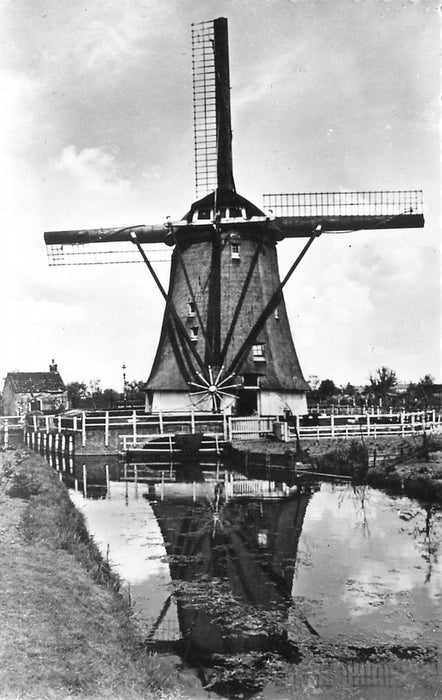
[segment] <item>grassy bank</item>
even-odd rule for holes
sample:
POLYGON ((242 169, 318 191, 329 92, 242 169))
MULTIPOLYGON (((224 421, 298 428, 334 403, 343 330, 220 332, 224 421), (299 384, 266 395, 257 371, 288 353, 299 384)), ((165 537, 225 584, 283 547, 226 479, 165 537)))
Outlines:
POLYGON ((248 454, 248 464, 262 464, 267 455, 267 463, 292 465, 297 461, 310 465, 312 469, 322 473, 339 474, 354 477, 358 482, 381 488, 385 488, 403 493, 408 496, 442 504, 442 435, 419 435, 412 437, 384 437, 376 440, 372 438, 346 440, 342 439, 310 440, 302 440, 300 444, 278 442, 274 440, 239 441, 234 443, 230 457, 242 462, 248 454))
POLYGON ((65 488, 42 458, 23 449, 0 453, 0 550, 2 562, 0 570, 0 625, 0 698, 9 698, 123 698, 128 700, 187 697, 179 691, 175 667, 147 654, 140 643, 129 603, 121 593, 119 579, 109 568, 89 536, 82 516, 72 504, 65 488))

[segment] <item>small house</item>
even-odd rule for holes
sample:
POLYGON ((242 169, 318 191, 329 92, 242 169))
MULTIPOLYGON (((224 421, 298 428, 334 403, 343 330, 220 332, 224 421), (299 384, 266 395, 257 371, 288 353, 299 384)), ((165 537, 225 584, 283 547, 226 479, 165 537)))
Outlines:
POLYGON ((31 411, 40 411, 46 413, 60 412, 69 409, 67 389, 53 360, 49 367, 49 371, 43 372, 9 372, 5 379, 3 394, 3 414, 8 416, 23 415, 31 411))

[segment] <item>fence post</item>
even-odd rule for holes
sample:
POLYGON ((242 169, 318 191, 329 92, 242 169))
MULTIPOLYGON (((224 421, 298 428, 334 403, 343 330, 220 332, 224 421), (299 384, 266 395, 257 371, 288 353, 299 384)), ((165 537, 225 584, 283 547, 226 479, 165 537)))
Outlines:
POLYGON ((108 409, 105 413, 105 439, 104 441, 105 447, 108 447, 109 441, 109 413, 108 409))
POLYGON ((82 446, 84 447, 86 444, 86 413, 84 410, 82 413, 82 446))
POLYGON ((133 445, 136 446, 137 442, 137 422, 136 409, 135 411, 134 409, 132 418, 133 428, 133 445))
POLYGON ((195 420, 194 409, 192 406, 191 413, 191 432, 192 434, 195 433, 195 420))
POLYGON ((85 464, 83 464, 83 485, 84 497, 87 498, 87 469, 85 464))
POLYGON ((159 410, 158 413, 159 425, 159 429, 161 435, 163 432, 163 418, 161 410, 159 410))
POLYGON ((61 430, 61 415, 59 415, 58 418, 58 431, 60 434, 61 430))
POLYGON ((331 416, 330 427, 331 425, 331 436, 334 437, 335 433, 335 426, 334 413, 332 413, 331 416))
POLYGON ((8 448, 9 440, 9 423, 8 418, 5 418, 4 423, 4 447, 7 448, 8 448))
POLYGON ((369 413, 366 414, 367 428, 367 436, 371 435, 370 434, 370 417, 369 413))
POLYGON ((296 414, 295 417, 295 423, 296 439, 300 439, 301 437, 300 414, 296 414))

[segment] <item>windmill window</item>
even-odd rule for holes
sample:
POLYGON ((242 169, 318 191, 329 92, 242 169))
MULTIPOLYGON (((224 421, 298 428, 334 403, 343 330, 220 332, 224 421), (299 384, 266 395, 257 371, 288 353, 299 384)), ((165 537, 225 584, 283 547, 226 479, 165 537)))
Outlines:
POLYGON ((232 218, 242 218, 243 216, 243 212, 241 208, 239 207, 230 207, 229 210, 229 217, 232 218))
POLYGON ((188 303, 188 317, 194 317, 196 313, 196 306, 195 302, 192 301, 188 303))
POLYGON ((190 340, 194 342, 196 342, 198 339, 198 334, 199 328, 195 326, 190 329, 190 340))
POLYGON ((237 243, 231 243, 231 258, 234 259, 239 260, 240 258, 240 245, 237 243))
POLYGON ((277 307, 274 312, 274 318, 277 320, 279 320, 280 316, 279 314, 279 310, 277 307))
POLYGON ((256 343, 258 344, 254 344, 252 349, 254 362, 255 361, 261 362, 259 361, 265 361, 264 352, 264 344, 262 343, 256 343))
POLYGON ((211 218, 211 210, 209 209, 201 209, 197 211, 197 219, 200 220, 210 220, 211 218))

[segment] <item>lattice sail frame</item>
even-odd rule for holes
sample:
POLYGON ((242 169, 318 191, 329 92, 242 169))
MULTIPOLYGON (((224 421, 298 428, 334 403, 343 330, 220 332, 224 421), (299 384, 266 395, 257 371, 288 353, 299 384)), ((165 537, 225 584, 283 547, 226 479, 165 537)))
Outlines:
MULTIPOLYGON (((131 243, 105 243, 94 242, 83 244, 46 244, 48 262, 50 267, 100 265, 138 263, 145 263, 139 252, 131 243)), ((171 255, 171 249, 162 244, 142 246, 151 263, 170 263, 171 255)))
POLYGON ((208 21, 192 25, 192 67, 193 91, 194 143, 195 185, 197 199, 215 190, 217 186, 217 146, 216 89, 215 59, 214 52, 214 21, 208 21))
POLYGON ((265 211, 270 211, 277 217, 322 217, 326 218, 347 217, 393 217, 405 215, 421 215, 423 210, 422 190, 376 190, 372 191, 357 191, 263 194, 263 206, 265 211))

